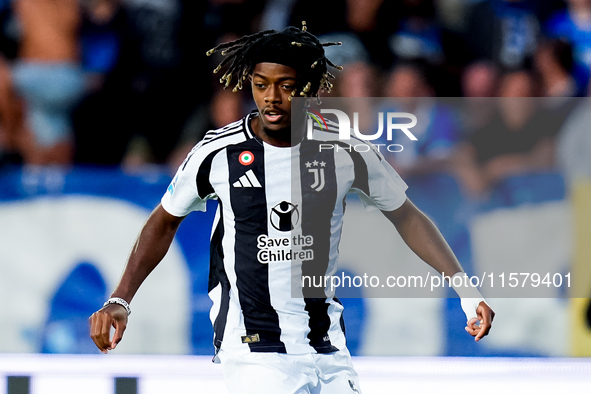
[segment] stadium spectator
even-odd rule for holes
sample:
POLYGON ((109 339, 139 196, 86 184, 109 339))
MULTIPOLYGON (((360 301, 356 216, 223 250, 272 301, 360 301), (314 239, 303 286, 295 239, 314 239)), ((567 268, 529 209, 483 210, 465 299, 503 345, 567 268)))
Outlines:
POLYGON ((17 101, 15 97, 10 70, 10 62, 16 55, 16 51, 17 37, 14 36, 14 26, 16 25, 11 4, 8 0, 2 0, 0 3, 0 166, 12 161, 16 158, 18 161, 18 156, 15 138, 18 134, 15 130, 17 129, 16 124, 18 119, 21 115, 15 106, 17 101))
MULTIPOLYGON (((261 0, 240 0, 236 1, 224 0, 210 0, 204 18, 206 22, 205 32, 208 37, 208 49, 221 42, 229 41, 250 33, 258 28, 257 23, 263 13, 265 5, 261 0)), ((212 75, 212 84, 211 99, 208 107, 211 115, 209 124, 214 128, 219 128, 244 116, 249 110, 251 104, 248 94, 234 94, 229 90, 223 88, 219 83, 219 75, 213 74, 208 70, 215 68, 215 62, 220 60, 219 54, 215 54, 210 62, 206 62, 210 67, 205 73, 212 75)), ((291 2, 271 2, 266 5, 272 7, 271 3, 278 4, 280 9, 286 12, 284 7, 291 7, 291 2)), ((274 24, 287 24, 287 15, 282 16, 286 19, 274 20, 274 24)))
POLYGON ((195 107, 201 102, 207 100, 209 84, 198 84, 197 77, 198 71, 207 65, 197 61, 194 53, 206 43, 201 42, 205 3, 180 0, 157 0, 148 2, 137 0, 125 0, 122 4, 124 22, 118 62, 106 78, 102 89, 86 99, 75 113, 76 137, 76 163, 84 163, 117 165, 125 158, 128 166, 145 163, 165 163, 176 146, 186 121, 195 107))
POLYGON ((536 4, 529 0, 492 0, 479 2, 473 5, 468 12, 465 34, 465 40, 472 59, 484 59, 492 61, 506 69, 518 69, 528 65, 535 51, 540 32, 540 21, 536 11, 536 4))
POLYGON ((573 45, 573 54, 575 62, 574 67, 574 75, 580 90, 586 91, 591 71, 591 1, 587 0, 566 0, 567 5, 567 9, 560 11, 553 15, 545 25, 545 32, 549 37, 565 39, 573 45))
POLYGON ((11 60, 15 58, 18 50, 19 32, 18 33, 19 28, 14 13, 14 11, 11 0, 0 0, 0 53, 4 57, 11 60))
POLYGON ((12 83, 9 62, 0 54, 0 165, 20 161, 20 156, 19 154, 21 145, 25 142, 22 138, 23 134, 22 107, 20 100, 16 96, 12 83))
POLYGON ((326 50, 327 56, 333 59, 335 63, 343 67, 338 73, 343 82, 342 86, 336 87, 330 96, 343 97, 373 97, 377 92, 376 86, 371 82, 375 80, 375 70, 370 66, 368 53, 360 39, 354 33, 330 33, 320 36, 320 39, 326 42, 342 42, 347 49, 340 51, 336 49, 341 47, 328 47, 326 50))
POLYGON ((344 67, 342 71, 338 71, 338 77, 342 80, 342 84, 337 85, 330 96, 337 97, 372 97, 378 93, 377 84, 373 83, 376 79, 378 71, 376 65, 376 52, 384 52, 379 40, 376 38, 378 13, 384 0, 374 0, 361 2, 352 0, 332 0, 322 3, 320 11, 314 0, 297 0, 293 6, 293 11, 291 17, 291 25, 296 25, 304 21, 317 32, 320 39, 327 42, 343 42, 341 47, 327 47, 327 54, 335 63, 344 67), (328 13, 337 16, 328 20, 322 16, 328 13))
MULTIPOLYGON (((398 98, 396 108, 387 108, 382 111, 407 112, 415 114, 422 122, 413 128, 413 133, 419 141, 409 142, 406 136, 402 134, 395 134, 392 141, 378 140, 378 143, 392 143, 404 146, 402 152, 390 153, 384 153, 387 159, 398 172, 404 176, 408 176, 447 171, 453 149, 461 136, 458 119, 451 108, 428 98, 435 95, 434 89, 428 81, 426 68, 415 63, 405 63, 395 67, 389 76, 384 92, 384 96, 398 98)), ((383 133, 382 139, 387 138, 383 133)))
POLYGON ((541 42, 536 51, 534 62, 535 67, 541 83, 541 95, 547 97, 569 97, 580 96, 582 93, 572 75, 573 67, 573 58, 571 45, 566 41, 559 39, 552 39, 541 42))
POLYGON ((26 145, 24 155, 26 162, 33 164, 68 164, 72 161, 73 143, 72 127, 70 117, 72 110, 84 92, 85 84, 83 72, 80 66, 79 38, 78 33, 80 18, 77 0, 16 0, 14 4, 16 14, 21 27, 21 39, 19 57, 12 70, 12 78, 16 91, 24 99, 26 123, 33 136, 31 143, 26 145))
POLYGON ((261 14, 260 30, 282 30, 288 26, 292 11, 293 6, 296 0, 278 0, 274 1, 267 1, 261 14))
POLYGON ((97 91, 101 89, 107 74, 112 71, 118 61, 123 29, 123 13, 121 9, 120 0, 84 0, 80 2, 82 14, 81 37, 82 65, 87 75, 90 91, 97 91))
POLYGON ((431 64, 440 64, 444 61, 444 57, 440 26, 436 21, 436 14, 434 2, 431 0, 403 0, 402 16, 395 31, 388 38, 388 45, 390 50, 399 61, 406 61, 421 60, 431 64))
POLYGON ((551 168, 554 162, 552 137, 557 132, 556 122, 552 121, 552 115, 539 110, 539 102, 531 98, 537 96, 537 86, 531 74, 526 71, 515 71, 503 75, 500 80, 497 105, 497 112, 490 122, 470 133, 466 144, 459 149, 455 162, 457 171, 468 195, 480 198, 484 196, 506 177, 551 168))
POLYGON ((17 51, 18 39, 17 24, 14 15, 13 9, 9 0, 0 0, 0 165, 10 163, 17 162, 21 159, 19 153, 18 141, 19 131, 22 125, 22 110, 19 100, 15 95, 10 68, 12 62, 16 56, 17 51))
POLYGON ((589 127, 591 120, 591 112, 589 111, 590 99, 586 98, 576 102, 577 106, 573 111, 571 116, 566 120, 557 137, 557 162, 567 181, 572 184, 575 180, 591 178, 591 155, 588 154, 591 150, 591 135, 589 131, 589 127))
POLYGON ((463 72, 461 81, 463 97, 494 97, 496 94, 498 75, 499 71, 495 64, 489 61, 478 61, 468 65, 463 72))
POLYGON ((493 114, 495 105, 493 101, 487 98, 496 96, 499 73, 498 67, 492 61, 477 61, 468 65, 464 70, 461 77, 461 90, 463 95, 466 99, 462 101, 462 105, 463 109, 460 113, 462 126, 462 130, 472 130, 480 128, 490 121, 493 114))

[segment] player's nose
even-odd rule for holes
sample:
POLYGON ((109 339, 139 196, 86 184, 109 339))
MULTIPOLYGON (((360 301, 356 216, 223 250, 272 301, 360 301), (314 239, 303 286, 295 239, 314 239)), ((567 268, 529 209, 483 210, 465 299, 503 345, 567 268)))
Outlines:
POLYGON ((266 103, 273 103, 280 102, 281 100, 279 89, 279 88, 273 85, 271 85, 266 93, 265 100, 266 103))

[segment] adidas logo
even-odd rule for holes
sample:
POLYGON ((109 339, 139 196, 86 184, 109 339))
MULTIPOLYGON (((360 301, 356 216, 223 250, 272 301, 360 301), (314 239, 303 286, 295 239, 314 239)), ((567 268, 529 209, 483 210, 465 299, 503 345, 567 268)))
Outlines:
POLYGON ((252 170, 248 170, 245 174, 239 178, 239 180, 233 183, 233 187, 253 187, 258 188, 262 187, 262 186, 256 177, 253 171, 252 170))

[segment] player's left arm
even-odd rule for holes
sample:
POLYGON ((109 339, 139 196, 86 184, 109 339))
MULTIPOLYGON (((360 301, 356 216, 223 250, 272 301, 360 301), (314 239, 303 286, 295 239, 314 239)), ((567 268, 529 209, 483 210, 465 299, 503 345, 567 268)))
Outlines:
MULTIPOLYGON (((424 261, 439 272, 451 277, 456 274, 463 275, 463 269, 449 246, 433 222, 407 198, 400 208, 393 211, 382 211, 385 216, 392 222, 403 239, 413 252, 424 261)), ((487 334, 490 330, 495 313, 481 296, 474 298, 464 296, 459 294, 462 299, 462 307, 468 319, 466 331, 478 341, 487 334)), ((477 290, 473 289, 478 294, 477 290)))

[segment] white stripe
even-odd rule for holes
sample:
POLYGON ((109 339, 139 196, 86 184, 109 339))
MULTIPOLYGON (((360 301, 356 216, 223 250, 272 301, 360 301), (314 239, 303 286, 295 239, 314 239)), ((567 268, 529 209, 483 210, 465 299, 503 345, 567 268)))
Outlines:
MULTIPOLYGON (((210 299, 214 302, 211 308, 209 316, 211 321, 213 325, 219 313, 221 306, 221 295, 222 297, 221 289, 221 285, 219 282, 208 294, 210 299)), ((220 219, 220 205, 218 204, 214 218, 213 224, 210 235, 210 241, 211 241, 220 219)))
POLYGON ((239 178, 240 183, 245 187, 252 187, 252 185, 249 181, 247 177, 244 175, 239 178))
POLYGON ((242 123, 243 119, 239 119, 239 120, 233 122, 225 126, 226 127, 232 127, 240 125, 242 125, 242 123))
POLYGON ((210 299, 214 302, 209 313, 210 319, 213 325, 215 321, 218 316, 221 306, 221 299, 222 295, 221 288, 221 283, 218 283, 208 294, 210 299))
POLYGON ((223 137, 233 133, 241 131, 242 127, 238 126, 228 130, 218 130, 211 132, 206 133, 206 134, 202 140, 202 143, 205 143, 214 140, 214 139, 223 137))
POLYGON ((237 125, 230 128, 224 130, 220 130, 217 134, 218 136, 222 136, 230 133, 239 131, 243 128, 242 125, 243 124, 237 124, 237 125))
POLYGON ((327 311, 331 321, 329 331, 328 329, 328 334, 332 345, 337 347, 339 350, 344 349, 346 345, 346 341, 345 336, 342 331, 340 323, 340 318, 344 309, 342 305, 331 299, 329 303, 330 304, 327 311))
MULTIPOLYGON (((338 197, 332 214, 331 223, 331 234, 328 266, 326 275, 331 275, 336 274, 339 254, 339 245, 341 238, 344 210, 343 200, 338 197)), ((335 163, 335 168, 338 173, 337 180, 337 196, 346 195, 347 189, 350 185, 349 180, 354 179, 354 167, 352 159, 346 152, 342 151, 337 153, 333 151, 335 163)), ((334 297, 334 292, 325 291, 327 297, 334 297)))
POLYGON ((235 121, 221 128, 216 130, 218 132, 226 131, 231 129, 235 129, 241 127, 242 127, 242 119, 235 121))
POLYGON ((232 135, 226 136, 221 136, 217 138, 212 139, 207 145, 196 150, 193 156, 190 160, 191 162, 196 160, 200 163, 212 152, 219 149, 232 145, 237 144, 246 140, 244 135, 240 133, 232 135))
MULTIPOLYGON (((280 340, 285 344, 288 353, 316 353, 310 345, 307 336, 309 332, 309 317, 305 309, 305 303, 303 297, 292 297, 292 272, 298 284, 301 273, 301 265, 296 270, 292 271, 292 261, 285 262, 274 262, 268 264, 270 302, 277 313, 281 330, 280 340)), ((291 148, 278 148, 265 144, 265 188, 267 200, 267 207, 268 213, 277 204, 283 201, 289 201, 301 207, 301 192, 299 186, 299 170, 292 171, 291 148), (295 185, 296 189, 292 189, 295 185)), ((302 232, 300 226, 293 231, 283 232, 276 230, 268 218, 268 237, 287 237, 291 239, 302 232)), ((299 156, 295 156, 295 161, 299 160, 299 156)), ((293 250, 299 249, 292 245, 293 250)), ((294 161, 293 165, 297 165, 294 161)))
POLYGON ((247 171, 245 175, 246 175, 254 187, 262 187, 262 186, 256 177, 253 171, 252 170, 248 170, 250 171, 247 171))
POLYGON ((247 134, 250 138, 254 138, 254 134, 251 129, 250 125, 250 121, 254 116, 258 116, 257 113, 252 114, 251 112, 251 114, 247 115, 245 122, 245 129, 247 134))

